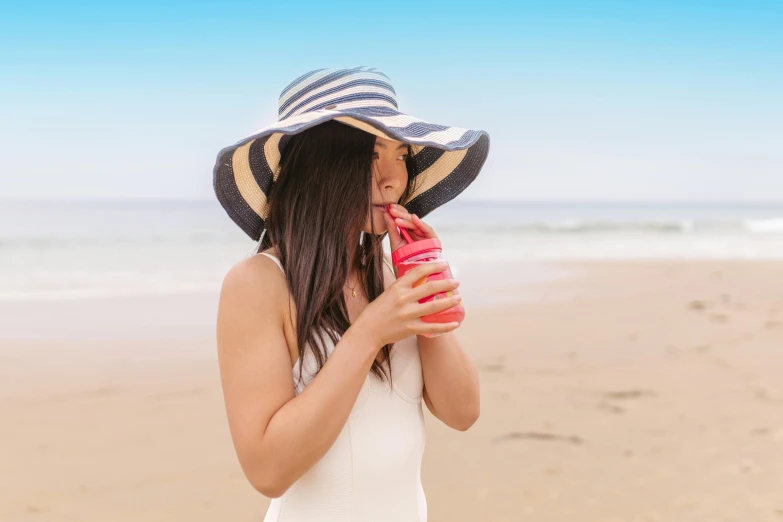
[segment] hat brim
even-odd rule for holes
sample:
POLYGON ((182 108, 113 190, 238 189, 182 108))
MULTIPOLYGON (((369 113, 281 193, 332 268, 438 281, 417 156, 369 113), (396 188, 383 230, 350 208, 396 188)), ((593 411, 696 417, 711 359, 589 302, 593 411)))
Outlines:
POLYGON ((281 120, 220 151, 213 172, 213 183, 216 196, 230 217, 248 236, 257 241, 262 233, 268 213, 268 196, 279 172, 280 158, 288 137, 330 120, 335 120, 378 136, 406 143, 412 146, 415 191, 403 204, 408 211, 422 217, 459 195, 478 175, 489 153, 489 135, 485 132, 432 124, 386 107, 342 107, 338 110, 320 110, 304 113, 281 120))

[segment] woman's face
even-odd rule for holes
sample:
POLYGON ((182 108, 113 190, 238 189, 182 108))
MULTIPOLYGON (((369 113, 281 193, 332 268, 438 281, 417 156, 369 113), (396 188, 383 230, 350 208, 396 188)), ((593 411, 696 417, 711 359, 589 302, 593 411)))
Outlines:
POLYGON ((387 226, 383 216, 385 204, 397 203, 408 185, 408 174, 406 166, 406 161, 408 154, 408 146, 404 143, 379 137, 376 138, 374 149, 372 168, 373 172, 372 191, 372 225, 369 215, 363 228, 364 232, 379 235, 387 232, 387 226), (370 228, 374 224, 374 229, 370 228))

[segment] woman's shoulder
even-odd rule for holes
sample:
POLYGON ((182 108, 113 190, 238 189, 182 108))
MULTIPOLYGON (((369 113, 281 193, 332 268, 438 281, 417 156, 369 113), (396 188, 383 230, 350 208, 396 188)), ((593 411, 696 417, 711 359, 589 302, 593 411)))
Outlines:
POLYGON ((273 260, 266 256, 254 255, 239 261, 229 269, 223 281, 218 304, 218 333, 225 339, 233 336, 271 339, 276 337, 284 341, 292 358, 291 338, 289 327, 293 317, 286 280, 280 269, 273 260))
POLYGON ((254 303, 258 305, 264 303, 279 303, 281 297, 286 297, 288 292, 285 278, 276 262, 267 256, 256 254, 243 259, 234 264, 228 271, 223 280, 221 291, 221 301, 228 299, 246 304, 254 303))

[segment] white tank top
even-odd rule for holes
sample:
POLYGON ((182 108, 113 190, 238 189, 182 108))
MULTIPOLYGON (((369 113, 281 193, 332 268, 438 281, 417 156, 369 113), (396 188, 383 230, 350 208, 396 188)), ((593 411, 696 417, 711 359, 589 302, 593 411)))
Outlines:
MULTIPOLYGON (((395 343, 391 351, 391 369, 393 380, 393 390, 370 371, 344 427, 327 453, 280 497, 271 501, 263 522, 427 522, 427 507, 420 476, 421 463, 425 444, 425 431, 422 407, 423 379, 416 335, 395 343)), ((315 359, 308 350, 304 359, 302 379, 299 383, 299 361, 292 368, 296 394, 301 393, 314 376, 315 359)), ((326 345, 329 355, 335 346, 326 337, 326 345)), ((283 271, 280 261, 270 254, 261 253, 274 260, 283 271)))

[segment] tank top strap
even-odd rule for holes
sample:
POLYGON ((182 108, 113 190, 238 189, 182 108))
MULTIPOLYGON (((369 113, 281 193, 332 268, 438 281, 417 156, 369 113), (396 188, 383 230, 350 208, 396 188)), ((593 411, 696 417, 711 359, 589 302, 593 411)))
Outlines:
POLYGON ((262 252, 257 255, 263 255, 273 260, 277 265, 280 269, 283 274, 284 276, 285 272, 281 262, 277 257, 271 254, 264 252, 262 252))

